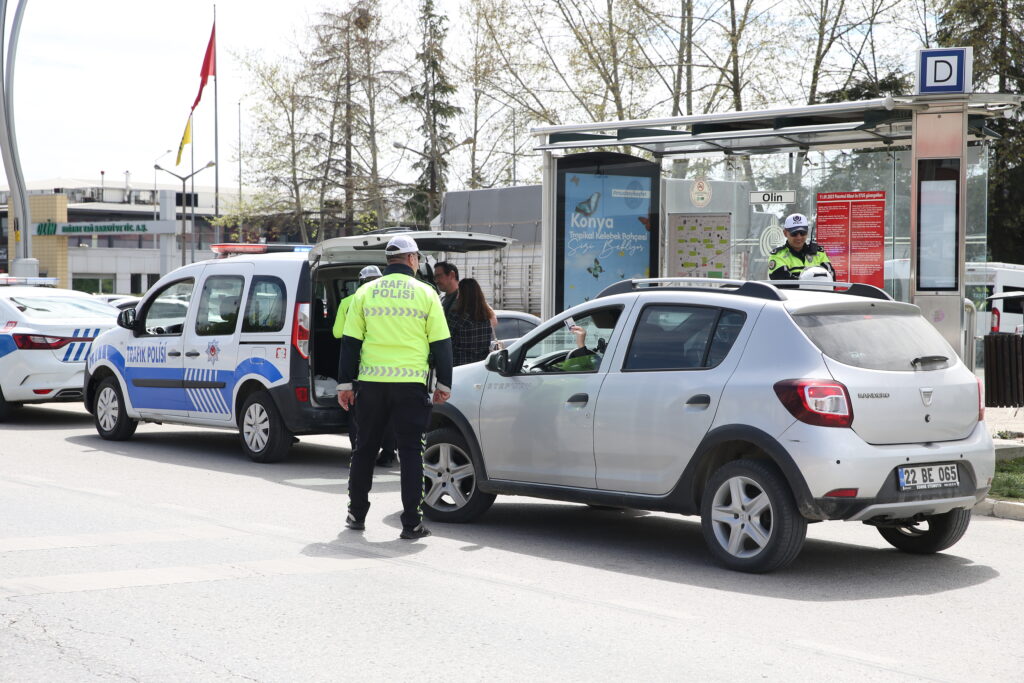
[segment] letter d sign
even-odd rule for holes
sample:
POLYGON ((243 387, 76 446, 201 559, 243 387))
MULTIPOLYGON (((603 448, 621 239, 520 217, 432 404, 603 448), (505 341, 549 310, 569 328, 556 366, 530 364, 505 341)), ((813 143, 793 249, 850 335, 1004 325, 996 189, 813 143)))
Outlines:
POLYGON ((924 49, 918 51, 917 72, 917 94, 960 93, 968 93, 972 91, 972 64, 973 52, 971 47, 958 48, 924 49))

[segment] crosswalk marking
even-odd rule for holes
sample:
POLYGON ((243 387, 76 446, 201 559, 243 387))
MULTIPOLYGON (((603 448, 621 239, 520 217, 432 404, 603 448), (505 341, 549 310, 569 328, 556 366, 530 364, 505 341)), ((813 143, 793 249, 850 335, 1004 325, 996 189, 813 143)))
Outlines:
POLYGON ((324 557, 301 557, 222 564, 143 569, 5 579, 0 579, 0 599, 20 596, 105 590, 266 577, 325 573, 369 568, 381 564, 382 560, 354 556, 350 558, 324 557))
POLYGON ((152 543, 216 539, 244 535, 244 532, 233 530, 222 526, 206 525, 150 531, 129 531, 104 533, 10 538, 0 538, 0 553, 11 552, 124 545, 140 543, 152 543))

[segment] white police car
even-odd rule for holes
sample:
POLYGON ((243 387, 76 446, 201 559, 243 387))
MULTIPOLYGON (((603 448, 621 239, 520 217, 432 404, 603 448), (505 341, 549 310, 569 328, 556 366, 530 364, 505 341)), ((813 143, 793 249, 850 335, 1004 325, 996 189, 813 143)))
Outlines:
MULTIPOLYGON (((338 303, 359 287, 358 273, 364 265, 385 265, 384 248, 396 231, 327 240, 312 247, 283 247, 279 245, 216 245, 214 250, 233 257, 200 262, 176 269, 159 280, 135 307, 119 313, 117 327, 95 339, 86 370, 84 399, 101 437, 112 440, 130 439, 140 420, 239 429, 243 450, 256 462, 274 462, 284 458, 296 435, 347 432, 348 414, 337 405, 336 380, 340 343, 331 332, 338 303)), ((499 249, 512 242, 508 238, 459 232, 409 231, 423 252, 461 252, 499 249)), ((424 261, 421 274, 429 281, 432 271, 424 261)))
POLYGON ((43 285, 56 283, 56 278, 14 278, 2 277, 0 285, 0 422, 9 417, 11 407, 23 404, 56 401, 78 401, 82 399, 83 375, 89 350, 94 338, 115 325, 117 310, 85 293, 43 285))

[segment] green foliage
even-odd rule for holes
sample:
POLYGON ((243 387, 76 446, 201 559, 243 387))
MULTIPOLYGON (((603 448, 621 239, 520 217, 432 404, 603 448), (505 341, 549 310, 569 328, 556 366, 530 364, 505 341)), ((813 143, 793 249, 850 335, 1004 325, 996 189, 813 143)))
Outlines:
POLYGON ((904 73, 890 72, 878 79, 867 77, 855 80, 843 88, 821 93, 821 103, 831 103, 879 98, 890 95, 895 96, 907 94, 911 91, 913 75, 904 73))
POLYGON ((406 210, 415 223, 425 226, 440 211, 440 199, 445 190, 449 163, 446 155, 457 145, 449 124, 463 109, 450 102, 458 90, 447 77, 444 43, 447 32, 447 20, 436 13, 433 0, 423 0, 420 6, 419 26, 421 35, 421 48, 415 57, 421 70, 420 79, 399 102, 413 107, 419 115, 421 122, 418 129, 423 134, 423 150, 414 152, 418 157, 412 166, 421 172, 415 185, 407 191, 406 210))
POLYGON ((1024 499, 1024 458, 1018 458, 1013 460, 996 463, 996 470, 990 495, 997 498, 1024 499))
MULTIPOLYGON (((1024 0, 946 0, 939 20, 938 44, 973 47, 975 90, 1022 94, 1024 89, 1024 0)), ((989 170, 989 206, 988 239, 990 260, 1009 262, 1024 262, 1024 180, 1024 123, 1018 118, 991 120, 987 125, 1002 137, 993 144, 992 163, 989 170)))

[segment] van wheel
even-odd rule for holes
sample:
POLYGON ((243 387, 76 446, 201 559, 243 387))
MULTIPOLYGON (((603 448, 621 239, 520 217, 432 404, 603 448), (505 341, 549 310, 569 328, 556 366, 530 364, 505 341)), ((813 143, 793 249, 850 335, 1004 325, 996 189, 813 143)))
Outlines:
POLYGON ((961 539, 967 529, 971 519, 971 510, 956 509, 949 512, 928 517, 924 522, 894 527, 878 527, 878 531, 887 542, 901 551, 918 554, 933 554, 949 548, 961 539))
POLYGON ((427 434, 424 455, 424 495, 423 508, 425 516, 436 521, 456 523, 472 521, 488 510, 495 500, 495 495, 482 492, 478 487, 479 479, 477 470, 470 455, 470 450, 463 435, 454 428, 442 428, 427 434))
POLYGON ((0 390, 0 422, 5 422, 10 418, 13 411, 18 405, 8 402, 3 395, 2 390, 0 390))
POLYGON ((125 403, 118 381, 115 377, 106 377, 100 384, 95 394, 93 408, 94 422, 97 432, 103 439, 115 441, 127 440, 134 434, 138 426, 138 421, 130 418, 127 414, 125 403))
POLYGON ((758 461, 736 460, 726 464, 713 473, 706 486, 701 504, 702 532, 714 558, 728 568, 751 573, 763 573, 784 567, 792 562, 800 552, 806 536, 807 521, 799 512, 792 494, 783 476, 772 466, 758 461))
POLYGON ((293 440, 292 435, 288 432, 270 395, 265 391, 258 391, 248 396, 243 405, 239 420, 239 429, 243 449, 252 460, 259 463, 271 463, 278 462, 286 458, 293 440))

